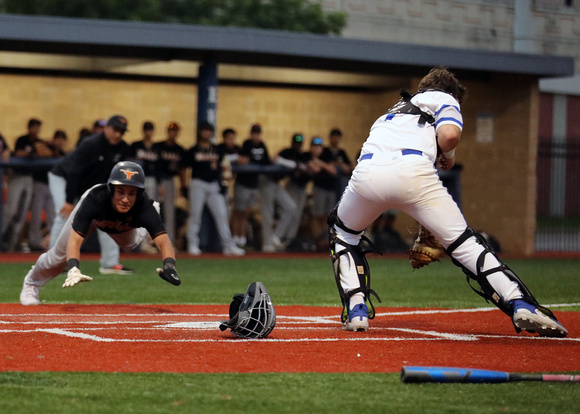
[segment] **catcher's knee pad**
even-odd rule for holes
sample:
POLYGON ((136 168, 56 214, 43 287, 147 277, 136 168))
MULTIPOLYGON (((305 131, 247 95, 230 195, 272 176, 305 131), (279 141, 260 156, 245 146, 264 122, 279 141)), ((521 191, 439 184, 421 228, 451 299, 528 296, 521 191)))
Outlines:
POLYGON ((467 227, 462 235, 446 249, 446 253, 451 256, 454 264, 462 269, 467 277, 467 281, 471 288, 479 295, 483 297, 486 301, 494 303, 498 308, 511 317, 513 314, 513 307, 504 301, 487 280, 487 276, 497 272, 502 272, 508 279, 516 284, 520 290, 523 296, 523 300, 532 304, 548 316, 555 318, 552 312, 539 304, 525 284, 507 265, 501 262, 484 237, 478 233, 474 232, 471 228, 467 227), (452 257, 452 253, 470 237, 474 237, 479 244, 482 245, 484 249, 479 256, 476 265, 477 273, 476 275, 452 257), (499 266, 483 271, 485 259, 488 254, 493 255, 500 264, 499 266), (481 290, 474 288, 469 280, 474 280, 480 285, 481 290))
POLYGON ((335 225, 340 228, 352 234, 361 234, 345 227, 335 214, 334 218, 329 217, 328 224, 329 241, 332 263, 336 282, 343 306, 341 317, 342 322, 346 321, 348 317, 348 304, 351 297, 357 293, 362 293, 368 303, 369 313, 369 319, 373 319, 375 315, 375 311, 371 299, 371 295, 375 296, 380 303, 381 301, 377 294, 370 286, 370 270, 365 254, 376 250, 370 241, 366 236, 362 235, 359 244, 355 246, 347 243, 339 238, 336 232, 335 225), (359 282, 359 287, 345 293, 340 281, 340 259, 342 255, 349 255, 355 266, 359 282), (367 243, 371 249, 364 250, 362 246, 363 243, 367 243), (337 252, 337 245, 343 246, 345 248, 337 252))

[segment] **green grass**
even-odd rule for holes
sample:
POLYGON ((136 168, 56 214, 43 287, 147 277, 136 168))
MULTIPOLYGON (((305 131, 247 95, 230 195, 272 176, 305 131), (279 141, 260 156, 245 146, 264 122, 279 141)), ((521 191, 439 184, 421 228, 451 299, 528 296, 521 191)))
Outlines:
POLYGON ((336 374, 172 374, 156 373, 152 374, 52 373, 0 373, 0 389, 3 397, 0 401, 0 410, 4 413, 144 413, 348 413, 522 413, 578 413, 578 384, 521 383, 499 384, 402 384, 397 374, 362 374, 358 373, 336 374))
MULTIPOLYGON (((234 293, 245 291, 250 282, 263 281, 277 305, 339 306, 340 302, 329 259, 322 257, 307 259, 268 258, 264 259, 212 259, 178 260, 177 267, 183 283, 178 287, 173 286, 158 277, 154 269, 160 265, 160 260, 146 257, 140 260, 124 260, 123 263, 136 269, 136 274, 131 276, 107 275, 98 274, 98 262, 85 261, 81 264, 83 272, 94 277, 94 281, 66 289, 61 288, 66 275, 61 275, 41 289, 41 299, 49 303, 184 303, 188 304, 229 303, 234 293)), ((382 306, 397 307, 401 306, 462 308, 487 306, 486 302, 471 291, 462 272, 448 260, 433 264, 427 268, 412 271, 406 259, 387 259, 371 256, 369 261, 372 275, 372 286, 379 294, 383 302, 382 306)), ((558 260, 538 259, 509 261, 509 265, 525 282, 541 303, 580 303, 580 260, 558 260)), ((0 302, 17 302, 23 278, 33 261, 28 264, 2 264, 0 302)))
MULTIPOLYGON (((166 413, 171 412, 260 413, 372 413, 577 413, 580 401, 580 384, 528 383, 496 384, 402 384, 397 374, 314 374, 200 374, 38 373, 0 372, 0 413, 77 413, 166 413)), ((125 260, 124 263, 136 269, 138 274, 131 276, 98 275, 96 262, 82 262, 82 272, 94 276, 94 281, 68 289, 62 289, 63 274, 41 291, 41 299, 48 303, 181 303, 194 304, 229 303, 234 293, 244 291, 250 282, 261 280, 271 293, 275 305, 292 304, 319 306, 336 306, 338 315, 340 305, 329 259, 318 257, 303 259, 270 258, 259 260, 246 258, 221 260, 210 259, 178 260, 178 270, 184 284, 177 288, 161 280, 154 272, 161 260, 146 257, 142 260, 125 260)), ((489 306, 466 285, 464 274, 447 260, 413 272, 406 260, 371 257, 372 284, 383 300, 382 306, 440 307, 459 308, 489 306)), ((542 304, 580 302, 580 260, 538 260, 512 260, 507 263, 523 279, 542 304)), ((23 278, 33 261, 27 264, 2 264, 0 302, 17 302, 23 278)), ((572 306, 561 309, 580 311, 580 307, 572 306)))

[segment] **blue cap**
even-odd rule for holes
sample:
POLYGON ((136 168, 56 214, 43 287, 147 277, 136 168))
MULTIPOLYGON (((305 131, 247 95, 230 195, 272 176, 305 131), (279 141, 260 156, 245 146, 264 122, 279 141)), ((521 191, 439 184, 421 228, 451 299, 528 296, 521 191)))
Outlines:
POLYGON ((311 141, 311 145, 323 145, 323 141, 321 137, 313 137, 311 141))

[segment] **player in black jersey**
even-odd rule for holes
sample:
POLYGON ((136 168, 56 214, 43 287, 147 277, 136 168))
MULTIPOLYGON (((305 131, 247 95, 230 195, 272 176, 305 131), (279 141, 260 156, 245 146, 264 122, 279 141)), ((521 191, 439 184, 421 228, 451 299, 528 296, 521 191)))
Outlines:
POLYGON ((157 199, 156 165, 158 160, 158 153, 154 150, 153 145, 154 145, 153 138, 155 131, 155 125, 150 121, 144 121, 142 128, 142 140, 134 142, 130 145, 129 152, 127 158, 128 160, 135 161, 142 166, 145 174, 145 190, 150 197, 157 199))
POLYGON ((54 246, 40 257, 25 278, 20 300, 23 305, 39 305, 39 288, 58 276, 66 267, 68 271, 66 280, 62 287, 71 287, 83 281, 92 281, 91 277, 80 273, 80 247, 85 240, 96 228, 106 232, 123 250, 130 250, 138 246, 148 232, 163 256, 163 268, 158 268, 157 272, 161 278, 175 285, 181 284, 176 271, 174 250, 158 211, 158 204, 151 199, 144 190, 144 173, 142 167, 133 162, 119 162, 112 170, 107 183, 95 185, 84 194, 65 224, 54 246))

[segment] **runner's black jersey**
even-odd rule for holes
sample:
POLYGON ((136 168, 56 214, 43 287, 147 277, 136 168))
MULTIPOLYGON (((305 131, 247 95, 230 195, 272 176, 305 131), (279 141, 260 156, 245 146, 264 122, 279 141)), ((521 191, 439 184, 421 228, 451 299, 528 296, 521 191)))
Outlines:
POLYGON ((100 184, 92 188, 83 200, 73 219, 72 227, 75 232, 86 238, 90 227, 94 223, 98 229, 111 234, 117 234, 130 231, 135 228, 142 227, 146 229, 153 239, 158 236, 167 232, 160 216, 153 205, 153 201, 145 192, 128 213, 120 213, 114 210, 112 203, 112 198, 107 184, 100 184))

